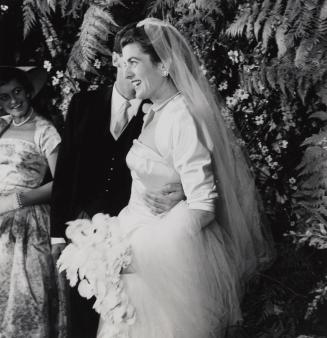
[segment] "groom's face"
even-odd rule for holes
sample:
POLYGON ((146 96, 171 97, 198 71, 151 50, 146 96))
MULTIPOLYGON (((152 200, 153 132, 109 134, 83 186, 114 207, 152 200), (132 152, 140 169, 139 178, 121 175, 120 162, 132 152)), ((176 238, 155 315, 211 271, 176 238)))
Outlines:
POLYGON ((112 62, 113 66, 117 68, 117 81, 119 82, 120 86, 124 87, 124 91, 131 93, 129 96, 131 97, 135 97, 135 92, 134 87, 131 82, 131 81, 127 79, 125 73, 125 69, 122 55, 115 52, 113 52, 112 57, 112 62))

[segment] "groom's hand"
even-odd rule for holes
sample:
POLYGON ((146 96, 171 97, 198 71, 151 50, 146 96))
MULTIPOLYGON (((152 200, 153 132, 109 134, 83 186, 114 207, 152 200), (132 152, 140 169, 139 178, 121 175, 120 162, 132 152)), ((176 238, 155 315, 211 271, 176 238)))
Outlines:
POLYGON ((173 183, 171 184, 166 184, 161 190, 157 191, 146 191, 144 195, 144 199, 146 204, 151 210, 153 214, 160 214, 164 212, 168 211, 172 208, 179 202, 185 199, 185 197, 182 185, 179 183, 173 183))

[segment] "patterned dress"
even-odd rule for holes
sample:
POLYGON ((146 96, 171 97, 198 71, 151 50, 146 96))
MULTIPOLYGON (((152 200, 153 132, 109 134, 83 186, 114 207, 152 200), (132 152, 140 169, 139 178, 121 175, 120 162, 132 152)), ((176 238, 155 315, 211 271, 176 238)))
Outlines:
MULTIPOLYGON (((57 285, 61 285, 51 256, 49 205, 43 204, 26 207, 0 215, 0 338, 33 338, 66 337, 66 320, 63 292, 57 285)), ((41 185, 48 167, 47 158, 60 142, 60 137, 54 127, 43 118, 36 116, 34 120, 35 124, 34 143, 19 138, 0 137, 0 197, 16 192, 37 188, 41 185)), ((11 117, 0 117, 0 136, 5 127, 11 122, 11 117)))

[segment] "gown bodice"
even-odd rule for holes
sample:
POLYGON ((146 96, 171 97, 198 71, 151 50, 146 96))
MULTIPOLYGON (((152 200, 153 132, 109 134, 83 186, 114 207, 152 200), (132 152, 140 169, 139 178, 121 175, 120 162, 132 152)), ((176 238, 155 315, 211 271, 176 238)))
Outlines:
MULTIPOLYGON (((211 164, 210 153, 198 140, 196 126, 185 105, 183 97, 179 95, 172 100, 162 109, 155 114, 160 114, 155 130, 155 144, 156 150, 135 139, 126 159, 127 164, 131 172, 132 180, 131 195, 128 205, 118 214, 127 233, 144 222, 149 223, 158 218, 164 218, 170 212, 164 212, 159 215, 153 213, 146 203, 143 197, 145 192, 159 192, 166 184, 175 183, 181 183, 187 200, 177 204, 196 209, 211 210, 217 195, 211 164)), ((145 115, 145 125, 150 117, 145 115)))
POLYGON ((2 192, 9 191, 15 187, 28 188, 36 188, 41 184, 47 167, 47 162, 45 157, 40 156, 35 144, 24 140, 18 139, 4 138, 0 140, 0 191, 2 192))
POLYGON ((154 150, 137 140, 133 140, 133 145, 128 154, 126 159, 128 167, 130 168, 132 177, 132 184, 131 195, 128 207, 136 213, 144 216, 145 217, 153 217, 151 211, 144 202, 142 195, 146 190, 151 191, 160 190, 165 184, 172 183, 181 183, 180 178, 177 172, 158 154, 154 150))
MULTIPOLYGON (((35 125, 34 142, 12 137, 0 137, 0 194, 6 194, 17 189, 23 190, 36 188, 42 184, 48 166, 47 157, 57 146, 60 142, 60 136, 52 125, 42 117, 35 116, 35 125)), ((0 118, 0 128, 6 123, 12 122, 7 118, 0 118)))

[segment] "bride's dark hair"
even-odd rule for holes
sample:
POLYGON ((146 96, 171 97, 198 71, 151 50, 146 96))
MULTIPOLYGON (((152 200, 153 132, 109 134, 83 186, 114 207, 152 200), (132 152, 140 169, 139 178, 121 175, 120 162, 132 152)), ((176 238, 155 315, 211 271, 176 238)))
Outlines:
POLYGON ((125 47, 126 45, 134 43, 138 43, 142 49, 142 51, 150 56, 152 62, 155 63, 159 63, 161 60, 155 50, 143 27, 137 27, 136 24, 131 27, 125 31, 120 41, 121 48, 125 47))

